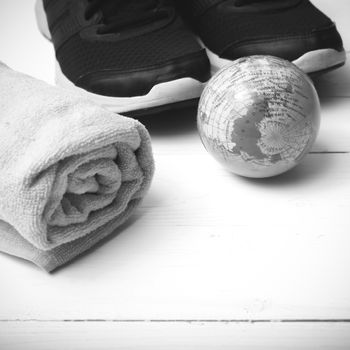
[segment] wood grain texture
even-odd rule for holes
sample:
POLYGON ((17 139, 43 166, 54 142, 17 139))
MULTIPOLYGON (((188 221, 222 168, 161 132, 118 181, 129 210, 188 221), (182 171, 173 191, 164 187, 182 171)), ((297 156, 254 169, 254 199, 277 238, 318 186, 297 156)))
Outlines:
POLYGON ((176 322, 44 322, 0 323, 0 344, 7 350, 41 350, 64 349, 87 350, 97 349, 102 350, 118 349, 137 350, 149 350, 160 349, 175 350, 179 349, 190 350, 204 350, 208 349, 223 350, 233 349, 238 350, 328 350, 332 349, 347 350, 350 346, 350 325, 345 323, 222 323, 194 322, 190 323, 176 322))
POLYGON ((350 241, 348 215, 350 207, 349 173, 343 169, 350 169, 350 154, 310 154, 298 168, 276 179, 252 181, 229 174, 205 153, 193 155, 194 154, 157 155, 158 165, 153 187, 133 223, 128 225, 121 233, 90 254, 52 275, 47 275, 30 265, 0 254, 0 273, 5 281, 0 290, 0 319, 151 319, 248 319, 291 318, 350 318, 350 275, 349 252, 350 241))

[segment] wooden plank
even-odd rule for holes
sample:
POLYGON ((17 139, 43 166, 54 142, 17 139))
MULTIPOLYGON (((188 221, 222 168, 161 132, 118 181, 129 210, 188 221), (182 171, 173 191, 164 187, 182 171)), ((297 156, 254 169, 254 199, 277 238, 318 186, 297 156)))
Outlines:
MULTIPOLYGON (((152 137, 154 150, 157 155, 169 155, 170 158, 172 154, 182 155, 187 155, 191 154, 195 157, 198 155, 206 155, 206 152, 201 142, 197 132, 196 123, 196 108, 185 110, 147 117, 141 120, 146 126, 150 132, 152 137)), ((327 98, 323 97, 321 100, 322 111, 321 109, 321 126, 318 138, 312 150, 314 152, 350 152, 350 98, 327 98)))
POLYGON ((89 350, 95 349, 104 350, 116 349, 143 350, 165 349, 170 350, 180 349, 197 350, 209 349, 222 350, 232 349, 239 350, 309 350, 350 349, 350 325, 346 323, 318 323, 314 324, 286 323, 247 324, 243 323, 173 323, 135 322, 131 323, 119 322, 115 323, 107 322, 51 322, 47 323, 39 322, 11 323, 0 324, 0 348, 8 350, 58 350, 62 349, 89 350))
MULTIPOLYGON (((350 136, 350 98, 343 99, 337 98, 323 98, 321 101, 321 125, 318 137, 311 152, 350 152, 350 136)), ((348 169, 344 168, 345 173, 348 169)))
POLYGON ((350 208, 350 154, 312 154, 296 169, 276 179, 253 181, 234 176, 224 170, 206 154, 180 154, 157 155, 158 167, 152 190, 132 223, 113 239, 90 254, 52 275, 48 275, 27 264, 5 255, 0 255, 0 274, 4 282, 0 289, 0 319, 246 319, 350 318, 350 240, 348 215, 350 208))

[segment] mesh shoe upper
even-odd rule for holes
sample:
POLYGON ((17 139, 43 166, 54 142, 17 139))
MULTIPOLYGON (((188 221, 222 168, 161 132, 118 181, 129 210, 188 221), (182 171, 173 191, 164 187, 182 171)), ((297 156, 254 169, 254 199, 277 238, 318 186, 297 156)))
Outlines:
POLYGON ((180 0, 182 12, 192 24, 195 30, 208 48, 223 58, 232 59, 251 54, 271 54, 291 60, 295 59, 305 52, 325 48, 333 48, 339 51, 343 50, 341 37, 337 31, 333 22, 307 0, 180 0))
POLYGON ((124 96, 141 95, 147 93, 155 84, 184 77, 192 77, 201 81, 206 81, 209 76, 209 62, 204 52, 197 42, 195 37, 187 28, 177 14, 171 2, 151 0, 120 1, 116 0, 45 0, 44 6, 58 61, 64 74, 75 84, 93 92, 113 96, 124 96), (135 10, 138 2, 140 6, 139 13, 135 10))

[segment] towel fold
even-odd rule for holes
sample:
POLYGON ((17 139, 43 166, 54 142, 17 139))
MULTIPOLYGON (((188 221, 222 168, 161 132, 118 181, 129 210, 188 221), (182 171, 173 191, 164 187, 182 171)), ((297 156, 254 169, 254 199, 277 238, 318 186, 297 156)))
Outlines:
POLYGON ((154 166, 149 135, 143 125, 135 120, 114 114, 81 97, 12 70, 0 62, 0 250, 7 253, 29 260, 46 270, 50 271, 69 261, 98 242, 113 231, 127 219, 148 190, 153 174, 154 166))

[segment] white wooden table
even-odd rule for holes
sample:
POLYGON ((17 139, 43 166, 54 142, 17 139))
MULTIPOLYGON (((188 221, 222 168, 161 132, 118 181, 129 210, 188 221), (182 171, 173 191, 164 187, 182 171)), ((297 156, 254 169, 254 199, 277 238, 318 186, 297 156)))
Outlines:
MULTIPOLYGON (((319 137, 311 153, 298 168, 282 176, 268 180, 247 180, 228 173, 205 152, 196 132, 194 111, 185 111, 150 118, 144 121, 152 134, 157 167, 156 175, 151 191, 129 225, 105 244, 53 274, 46 274, 31 264, 0 253, 0 350, 100 349, 350 349, 350 65, 320 78, 316 84, 322 100, 322 124, 319 137)), ((54 50, 37 31, 33 12, 34 0, 0 0, 0 59, 16 69, 52 83, 54 73, 54 50)), ((314 0, 317 5, 335 19, 342 34, 346 48, 350 48, 350 2, 346 0, 314 0)))

